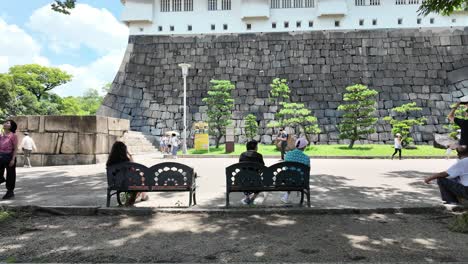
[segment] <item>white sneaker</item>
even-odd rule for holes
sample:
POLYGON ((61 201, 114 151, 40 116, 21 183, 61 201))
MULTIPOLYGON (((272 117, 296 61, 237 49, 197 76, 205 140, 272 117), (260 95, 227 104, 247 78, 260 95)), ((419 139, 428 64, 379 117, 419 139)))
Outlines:
POLYGON ((289 194, 287 193, 283 195, 281 199, 281 202, 285 203, 289 203, 289 194))
POLYGON ((245 205, 249 205, 250 203, 250 199, 246 197, 247 198, 243 198, 241 201, 242 204, 245 205))

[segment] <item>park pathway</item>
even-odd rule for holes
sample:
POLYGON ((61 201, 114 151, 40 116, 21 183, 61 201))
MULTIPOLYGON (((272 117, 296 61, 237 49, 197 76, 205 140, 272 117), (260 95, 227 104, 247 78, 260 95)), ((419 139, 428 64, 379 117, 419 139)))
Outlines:
MULTIPOLYGON (((327 159, 314 159, 311 163, 311 176, 312 208, 360 208, 421 207, 441 205, 436 184, 427 185, 423 183, 423 178, 434 172, 443 171, 456 161, 454 160, 384 160, 380 159, 368 160, 344 159, 337 160, 327 159)), ((16 199, 8 201, 0 201, 0 205, 76 206, 105 206, 106 190, 107 185, 104 164, 93 165, 27 168, 18 168, 16 199)), ((194 167, 199 176, 197 193, 198 207, 203 208, 215 208, 224 206, 225 200, 225 167, 237 162, 237 159, 223 158, 184 158, 177 161, 194 167)), ((188 202, 188 194, 182 193, 150 193, 150 201, 137 203, 137 207, 169 207, 186 206, 188 202)), ((256 203, 260 206, 272 206, 281 205, 279 193, 268 193, 260 195, 256 203)), ((167 161, 158 156, 146 156, 137 157, 136 161, 148 166, 167 161)), ((233 193, 231 196, 232 206, 242 206, 240 202, 242 194, 233 193)), ((292 194, 291 206, 298 202, 299 198, 296 194, 292 194)), ((275 159, 266 159, 267 166, 279 161, 275 159)), ((1 185, 0 192, 4 192, 4 185, 1 185)), ((112 205, 116 205, 115 198, 112 205)))

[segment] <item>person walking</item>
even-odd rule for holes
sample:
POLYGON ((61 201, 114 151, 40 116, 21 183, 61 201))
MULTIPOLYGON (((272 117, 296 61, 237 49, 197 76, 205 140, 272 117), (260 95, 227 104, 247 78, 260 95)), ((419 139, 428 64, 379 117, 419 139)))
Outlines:
POLYGON ((403 159, 402 158, 402 137, 400 133, 395 134, 394 145, 395 150, 393 154, 391 159, 393 160, 394 156, 398 153, 399 153, 399 160, 403 159))
POLYGON ((3 198, 4 200, 13 198, 16 180, 16 157, 18 145, 18 141, 16 133, 17 125, 13 120, 7 120, 3 125, 3 130, 0 134, 0 184, 6 181, 6 187, 7 191, 3 198), (6 180, 4 175, 6 169, 6 180))
POLYGON ((284 128, 280 128, 280 129, 279 133, 277 137, 280 142, 281 158, 281 160, 284 160, 284 158, 287 146, 288 136, 289 136, 287 132, 286 132, 284 128))
POLYGON ((173 133, 171 138, 170 141, 172 149, 172 154, 173 158, 177 158, 177 152, 179 148, 180 143, 181 143, 179 139, 178 138, 176 133, 173 133))
POLYGON ((22 140, 19 149, 22 149, 24 157, 24 161, 23 163, 24 167, 32 168, 30 159, 32 151, 36 151, 38 149, 37 148, 33 139, 30 137, 28 132, 26 132, 24 133, 25 137, 22 140))

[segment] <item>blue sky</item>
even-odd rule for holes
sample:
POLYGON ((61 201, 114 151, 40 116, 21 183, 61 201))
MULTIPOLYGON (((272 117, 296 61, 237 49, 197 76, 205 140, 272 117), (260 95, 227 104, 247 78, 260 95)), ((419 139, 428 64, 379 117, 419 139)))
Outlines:
POLYGON ((8 39, 0 39, 0 72, 6 72, 8 68, 17 64, 38 63, 61 68, 74 74, 74 79, 71 83, 57 89, 57 93, 63 96, 70 95, 79 95, 89 88, 100 88, 91 86, 99 86, 112 81, 114 75, 118 68, 126 46, 128 30, 119 20, 123 7, 120 0, 78 0, 77 9, 72 11, 72 16, 67 16, 52 12, 49 7, 51 0, 33 0, 21 1, 1 0, 0 5, 0 34, 8 39))

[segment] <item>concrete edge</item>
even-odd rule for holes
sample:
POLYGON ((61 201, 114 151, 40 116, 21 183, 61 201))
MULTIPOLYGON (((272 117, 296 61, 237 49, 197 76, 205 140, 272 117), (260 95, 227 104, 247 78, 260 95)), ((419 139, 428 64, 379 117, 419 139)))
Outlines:
POLYGON ((217 208, 148 208, 149 207, 141 208, 108 207, 92 206, 29 206, 2 206, 3 209, 19 212, 30 213, 36 215, 69 216, 102 216, 117 215, 140 216, 154 215, 159 213, 178 214, 246 214, 250 215, 255 214, 277 214, 300 215, 336 215, 369 214, 379 213, 380 214, 395 214, 399 213, 410 214, 431 214, 447 212, 452 210, 444 206, 412 207, 376 208, 316 208, 294 207, 274 207, 252 208, 233 207, 227 208, 223 207, 217 208))
MULTIPOLYGON (((391 159, 391 156, 308 156, 312 159, 391 159)), ((204 154, 189 154, 185 155, 178 155, 177 158, 239 158, 239 155, 223 154, 216 155, 204 154)), ((447 159, 447 156, 404 156, 403 159, 447 159)), ((263 155, 264 158, 275 158, 280 159, 281 155, 263 155)), ((458 159, 454 156, 448 158, 452 159, 458 159)))

